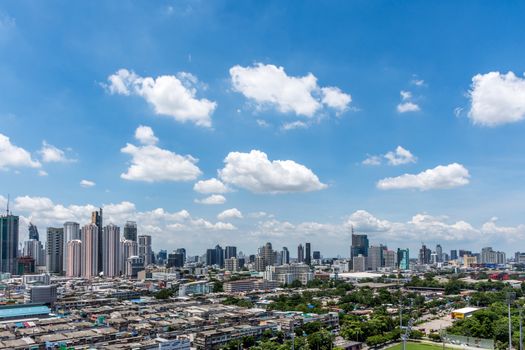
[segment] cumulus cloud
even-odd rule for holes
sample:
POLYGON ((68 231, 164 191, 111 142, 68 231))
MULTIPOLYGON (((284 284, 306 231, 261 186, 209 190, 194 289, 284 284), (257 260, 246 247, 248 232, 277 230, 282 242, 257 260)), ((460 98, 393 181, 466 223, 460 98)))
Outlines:
POLYGON ((498 72, 491 72, 484 74, 478 74, 473 77, 471 86, 468 94, 470 99, 471 105, 468 116, 474 124, 490 127, 521 121, 525 118, 525 79, 516 75, 510 71, 505 74, 498 72))
POLYGON ((302 121, 293 121, 295 122, 284 123, 282 127, 283 130, 288 131, 286 130, 303 129, 308 128, 308 124, 302 121))
POLYGON ((37 160, 33 160, 31 154, 26 150, 11 143, 10 138, 0 133, 0 169, 5 169, 23 167, 38 168, 42 166, 37 160))
POLYGON ((362 162, 363 165, 369 165, 374 166, 381 165, 383 158, 387 160, 389 165, 396 166, 405 164, 410 163, 416 163, 417 159, 410 151, 406 149, 401 146, 397 146, 397 147, 394 151, 390 151, 383 155, 370 155, 364 160, 362 162))
POLYGON ((154 145, 158 142, 158 138, 155 136, 153 131, 151 127, 147 126, 140 125, 136 130, 135 133, 135 138, 141 143, 145 145, 154 145))
POLYGON ((211 127, 211 117, 217 105, 217 103, 204 98, 196 98, 199 83, 197 78, 190 73, 182 72, 175 75, 163 75, 156 78, 150 77, 142 77, 133 72, 126 69, 121 69, 108 77, 108 82, 105 86, 111 94, 130 95, 136 95, 144 98, 147 102, 153 106, 156 114, 170 116, 179 122, 192 122, 199 126, 211 127))
POLYGON ((234 90, 242 94, 261 108, 268 106, 275 107, 280 113, 293 113, 311 118, 324 106, 334 109, 337 113, 341 113, 348 109, 352 97, 336 87, 328 87, 322 88, 318 86, 316 77, 311 73, 301 77, 290 76, 285 72, 284 68, 269 64, 256 63, 253 67, 243 67, 239 65, 230 68, 230 76, 234 90))
POLYGON ((96 185, 95 182, 88 180, 84 179, 80 181, 80 186, 86 188, 94 187, 96 185))
POLYGON ((375 217, 367 211, 363 210, 358 210, 352 213, 346 223, 346 225, 352 228, 357 231, 370 232, 382 232, 387 231, 391 228, 391 224, 386 220, 381 220, 375 217))
POLYGON ((43 162, 50 163, 54 162, 59 163, 74 162, 75 160, 67 157, 65 151, 54 146, 48 143, 44 140, 41 148, 38 153, 40 154, 43 162))
POLYGON ((216 205, 223 204, 226 202, 226 198, 222 195, 220 195, 214 194, 202 199, 196 199, 195 202, 196 203, 207 205, 216 205))
POLYGON ((216 193, 217 194, 229 192, 227 187, 224 183, 219 180, 215 178, 210 178, 212 179, 198 181, 193 187, 194 191, 201 193, 206 194, 216 193))
POLYGON ((391 177, 380 180, 377 184, 377 188, 384 190, 399 189, 418 189, 424 191, 434 189, 447 189, 467 185, 469 182, 470 175, 468 171, 463 165, 457 163, 453 163, 445 166, 441 165, 431 169, 429 169, 417 174, 406 174, 396 177, 391 177))
POLYGON ((243 217, 242 213, 236 208, 233 208, 225 210, 217 215, 217 219, 221 221, 227 220, 230 219, 242 219, 243 217))
POLYGON ((420 111, 420 106, 415 103, 412 100, 413 97, 411 92, 409 91, 401 90, 400 93, 402 101, 397 106, 397 110, 399 113, 414 112, 420 111))
POLYGON ((410 151, 406 149, 401 146, 399 146, 394 150, 396 151, 391 151, 385 154, 384 157, 388 160, 388 164, 396 166, 399 165, 410 163, 414 163, 417 161, 417 157, 414 156, 410 151))
POLYGON ((253 150, 249 153, 235 152, 230 152, 224 161, 225 165, 223 169, 219 171, 219 176, 221 180, 227 184, 233 185, 257 193, 275 193, 298 192, 305 192, 321 190, 328 186, 321 183, 318 177, 308 168, 291 160, 278 160, 270 161, 265 153, 257 150, 253 150))
MULTIPOLYGON (((157 147, 156 145, 148 144, 141 146, 136 146, 128 143, 120 152, 131 155, 132 159, 131 164, 125 173, 121 173, 121 178, 128 180, 135 181, 155 182, 164 181, 189 181, 194 180, 201 175, 201 171, 196 165, 198 160, 189 155, 183 156, 171 151, 157 147)), ((154 136, 153 131, 147 140, 151 140, 154 136)))

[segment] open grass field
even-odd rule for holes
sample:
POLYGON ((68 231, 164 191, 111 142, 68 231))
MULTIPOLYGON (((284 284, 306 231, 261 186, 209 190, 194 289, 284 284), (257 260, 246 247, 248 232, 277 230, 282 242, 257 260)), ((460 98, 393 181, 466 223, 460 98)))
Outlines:
MULTIPOLYGON (((406 348, 408 350, 442 350, 443 348, 442 344, 438 344, 432 345, 434 344, 418 343, 408 342, 406 348)), ((388 350, 402 350, 402 343, 400 343, 388 348, 388 350)), ((449 347, 445 346, 445 349, 454 349, 449 347)))

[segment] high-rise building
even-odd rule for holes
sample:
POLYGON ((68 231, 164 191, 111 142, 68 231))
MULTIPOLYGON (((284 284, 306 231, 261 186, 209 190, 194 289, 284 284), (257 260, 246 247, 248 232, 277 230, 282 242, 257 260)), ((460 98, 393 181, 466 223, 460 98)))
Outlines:
POLYGON ((506 257, 504 252, 496 251, 493 250, 492 247, 484 247, 486 248, 482 248, 480 259, 480 263, 485 264, 505 264, 506 262, 506 257))
POLYGON ((351 247, 350 256, 352 258, 359 255, 360 254, 366 257, 368 256, 369 242, 367 235, 363 234, 356 234, 352 233, 352 243, 351 247))
POLYGON ((216 245, 215 249, 215 253, 216 263, 220 268, 223 268, 224 266, 224 252, 223 248, 219 245, 216 245))
POLYGON ((436 255, 436 262, 443 262, 443 253, 442 246, 439 244, 436 245, 436 251, 435 249, 436 255))
POLYGON ((38 226, 33 225, 30 221, 28 230, 29 232, 29 238, 30 240, 34 240, 39 241, 39 233, 37 227, 38 226))
POLYGON ((128 221, 125 223, 124 230, 124 239, 127 240, 137 241, 137 225, 135 221, 128 221))
POLYGON ((46 264, 48 273, 52 273, 61 274, 63 271, 63 250, 64 230, 61 226, 61 228, 48 227, 47 230, 46 253, 46 264))
POLYGON ((82 277, 86 278, 90 278, 94 276, 98 275, 99 270, 98 263, 98 255, 99 257, 98 248, 99 247, 98 240, 99 236, 98 234, 99 230, 96 224, 89 224, 82 227, 81 232, 81 239, 82 243, 81 248, 81 273, 82 277))
POLYGON ((226 246, 225 249, 225 259, 228 259, 233 257, 237 257, 237 248, 234 246, 226 246))
POLYGON ((152 262, 152 239, 150 235, 139 235, 138 238, 138 256, 141 257, 143 262, 144 262, 144 266, 149 266, 152 262))
POLYGON ((128 260, 130 257, 137 256, 138 254, 138 244, 136 241, 130 240, 124 240, 120 242, 121 246, 120 263, 120 273, 121 275, 125 275, 127 274, 127 270, 128 260))
POLYGON ((29 256, 21 256, 17 258, 17 274, 20 275, 24 275, 31 274, 35 273, 35 259, 29 256))
POLYGON ((97 226, 98 230, 97 235, 98 233, 97 242, 98 246, 97 247, 97 266, 98 272, 102 272, 102 268, 103 260, 102 256, 103 252, 103 247, 102 249, 103 241, 103 212, 102 208, 99 208, 99 211, 96 211, 92 212, 91 223, 97 226))
POLYGON ((397 266, 397 256, 396 251, 385 249, 383 252, 383 258, 384 264, 383 266, 387 268, 396 268, 397 266))
POLYGON ((450 257, 451 260, 457 260, 458 258, 458 254, 457 250, 451 250, 450 257))
POLYGON ((187 258, 186 253, 186 249, 184 248, 177 248, 174 253, 181 254, 182 258, 182 266, 180 267, 183 267, 186 262, 187 258))
POLYGON ((281 253, 281 265, 289 264, 290 262, 290 256, 289 251, 287 247, 283 247, 281 253))
POLYGON ((370 246, 368 250, 367 263, 367 268, 370 270, 375 271, 384 266, 384 258, 383 256, 384 246, 380 245, 381 246, 370 246))
POLYGON ((23 251, 23 256, 28 256, 32 257, 35 261, 36 266, 46 266, 46 254, 41 241, 33 239, 29 240, 24 242, 23 251))
POLYGON ((313 251, 313 259, 316 260, 321 260, 321 256, 320 251, 313 251))
POLYGON ((225 259, 225 270, 234 272, 239 271, 239 267, 238 260, 236 257, 233 257, 225 259))
POLYGON ((184 257, 182 253, 177 252, 173 252, 168 255, 168 259, 166 267, 171 268, 171 267, 180 268, 184 266, 184 257))
POLYGON ((397 264, 399 269, 402 270, 408 270, 410 269, 410 265, 409 260, 410 262, 409 253, 409 249, 402 249, 398 248, 397 253, 397 264))
POLYGON ((352 260, 353 272, 362 272, 366 271, 367 265, 367 257, 366 257, 361 254, 358 255, 353 257, 352 260))
POLYGON ((105 226, 103 232, 103 270, 104 276, 109 277, 114 277, 120 275, 120 228, 114 224, 110 224, 105 226))
POLYGON ((427 248, 423 243, 422 247, 419 252, 419 263, 422 264, 430 264, 431 262, 432 256, 431 258, 432 253, 431 249, 427 248))
POLYGON ((312 261, 311 248, 311 243, 306 243, 305 246, 305 262, 307 265, 311 265, 312 261))
POLYGON ((18 242, 19 238, 19 216, 12 215, 8 210, 6 215, 0 216, 0 272, 6 272, 15 275, 17 271, 18 242))
POLYGON ((274 265, 274 255, 272 245, 269 241, 264 246, 260 248, 260 254, 263 259, 264 263, 264 269, 268 266, 274 265))
POLYGON ((67 247, 67 243, 72 240, 79 240, 81 239, 80 234, 80 226, 78 223, 74 222, 65 222, 63 227, 64 229, 64 237, 63 242, 64 240, 63 255, 64 259, 63 260, 63 269, 65 273, 65 271, 67 264, 67 256, 68 252, 67 247))
POLYGON ((143 270, 145 265, 144 261, 143 261, 142 257, 138 256, 132 256, 127 259, 126 274, 128 277, 135 278, 137 277, 138 272, 143 270))
POLYGON ((70 240, 66 246, 67 253, 66 270, 66 277, 80 277, 82 274, 82 240, 70 240))
POLYGON ((205 262, 207 266, 211 266, 215 265, 217 261, 216 256, 216 250, 214 249, 207 249, 206 253, 205 262))
POLYGON ((303 263, 304 261, 304 248, 302 244, 299 244, 297 251, 298 251, 297 256, 297 262, 299 263, 303 263))

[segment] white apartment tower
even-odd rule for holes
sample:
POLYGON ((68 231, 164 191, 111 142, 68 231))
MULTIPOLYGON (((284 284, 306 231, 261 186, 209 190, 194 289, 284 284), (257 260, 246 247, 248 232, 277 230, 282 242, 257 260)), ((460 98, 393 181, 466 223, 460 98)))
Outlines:
POLYGON ((108 225, 103 228, 103 238, 102 247, 103 251, 102 256, 102 265, 103 272, 105 277, 114 277, 120 275, 120 229, 118 226, 111 224, 108 225))
POLYGON ((67 244, 66 249, 67 253, 66 270, 66 277, 80 277, 82 273, 82 240, 70 240, 67 244))
POLYGON ((86 278, 90 278, 94 276, 98 275, 98 233, 99 231, 97 225, 93 224, 89 224, 84 226, 81 230, 81 239, 82 243, 81 250, 81 258, 82 262, 81 266, 81 273, 82 277, 86 278))

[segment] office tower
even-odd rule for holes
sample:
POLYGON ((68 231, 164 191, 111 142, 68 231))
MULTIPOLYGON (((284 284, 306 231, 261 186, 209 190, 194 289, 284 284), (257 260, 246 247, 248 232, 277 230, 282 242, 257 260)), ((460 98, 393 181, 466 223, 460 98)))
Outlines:
POLYGON ((144 262, 144 266, 149 266, 152 262, 151 255, 152 257, 152 239, 150 235, 141 235, 139 236, 138 237, 138 256, 141 257, 143 262, 144 262))
POLYGON ((216 245, 215 250, 215 254, 216 264, 221 268, 225 267, 224 266, 224 251, 220 245, 216 245))
POLYGON ((430 264, 431 262, 431 255, 432 253, 430 249, 426 247, 427 246, 423 244, 422 247, 419 252, 419 263, 422 264, 430 264))
POLYGON ((380 245, 381 246, 370 246, 368 250, 367 263, 367 268, 373 271, 375 271, 384 266, 384 260, 383 256, 384 246, 380 245))
POLYGON ((186 262, 187 257, 186 254, 186 249, 184 248, 177 248, 175 251, 175 253, 183 255, 182 256, 182 265, 183 267, 186 262))
POLYGON ((29 226, 29 230, 28 228, 29 234, 29 240, 34 240, 39 241, 39 235, 38 231, 37 226, 33 225, 30 221, 29 226))
POLYGON ((226 246, 225 249, 225 259, 228 259, 233 257, 237 257, 237 248, 234 246, 226 246))
POLYGON ((174 267, 176 268, 180 268, 184 266, 184 256, 182 253, 178 252, 175 252, 168 254, 167 264, 166 267, 170 268, 174 267))
POLYGON ((168 255, 167 250, 165 250, 161 249, 157 254, 157 263, 160 265, 166 264, 168 259, 168 255))
POLYGON ((462 258, 466 255, 470 256, 474 255, 472 253, 472 251, 466 250, 459 250, 459 253, 458 254, 460 258, 462 258))
POLYGON ((320 251, 314 251, 313 254, 313 259, 316 260, 321 260, 321 256, 320 251))
POLYGON ((206 253, 205 264, 208 266, 212 266, 216 264, 216 253, 215 249, 207 249, 206 253))
POLYGON ((82 277, 86 278, 90 278, 97 275, 99 270, 98 263, 98 255, 99 257, 98 248, 99 247, 98 240, 99 236, 98 234, 99 230, 96 224, 89 224, 82 227, 81 232, 81 239, 82 243, 81 248, 81 273, 82 277))
POLYGON ((352 233, 352 242, 350 256, 352 258, 359 255, 360 254, 367 258, 368 254, 369 243, 367 235, 361 234, 356 234, 352 233))
POLYGON ((397 266, 397 259, 396 252, 392 250, 384 249, 383 252, 383 266, 387 268, 396 268, 397 266))
POLYGON ((128 221, 125 223, 124 230, 124 239, 127 240, 137 241, 137 225, 135 221, 128 221))
POLYGON ((304 246, 303 248, 302 244, 299 244, 297 252, 297 262, 299 263, 303 263, 304 261, 304 246))
POLYGON ((103 239, 103 212, 102 208, 99 208, 99 211, 96 211, 92 212, 91 223, 97 226, 98 231, 97 234, 98 234, 97 241, 98 246, 97 247, 97 266, 98 272, 102 272, 102 255, 103 247, 102 249, 103 239))
POLYGON ((52 273, 61 274, 63 271, 63 252, 64 228, 58 228, 48 227, 47 230, 46 253, 46 264, 48 273, 52 273))
POLYGON ((410 268, 409 259, 409 249, 402 249, 398 248, 397 253, 397 264, 399 269, 402 270, 409 270, 410 268))
POLYGON ((458 254, 457 250, 451 250, 450 257, 451 260, 457 260, 458 258, 458 254))
POLYGON ((67 255, 66 266, 66 277, 80 277, 82 273, 82 240, 70 240, 66 246, 67 255))
POLYGON ((281 265, 289 264, 290 262, 290 256, 289 251, 287 247, 283 247, 281 253, 281 265))
POLYGON ((63 263, 63 269, 65 273, 65 271, 67 264, 67 256, 68 252, 67 247, 67 243, 72 240, 79 240, 81 239, 80 234, 80 227, 78 223, 74 222, 65 222, 64 225, 64 239, 63 258, 64 256, 63 263))
POLYGON ((15 275, 17 271, 18 241, 19 237, 19 216, 11 215, 8 208, 6 215, 0 216, 0 272, 6 272, 15 275))
POLYGON ((443 262, 443 252, 442 248, 440 244, 437 244, 436 247, 436 262, 443 262))
POLYGON ((358 255, 353 257, 352 260, 353 272, 362 272, 366 271, 367 263, 367 259, 369 259, 361 254, 358 255))
POLYGON ((138 244, 136 241, 128 240, 124 240, 120 242, 121 247, 120 252, 121 250, 120 259, 120 274, 125 275, 126 275, 128 260, 130 257, 137 256, 138 254, 138 244))
POLYGON ((305 262, 307 265, 311 265, 312 260, 311 251, 311 243, 306 243, 305 246, 306 247, 305 252, 305 262))
POLYGON ((24 242, 23 250, 23 256, 28 256, 32 257, 35 261, 36 266, 46 266, 46 254, 41 241, 33 239, 24 242))
POLYGON ((120 228, 114 224, 110 224, 105 226, 103 230, 103 270, 104 276, 109 277, 114 277, 120 275, 120 228))
POLYGON ((281 265, 282 260, 281 253, 280 251, 273 251, 273 259, 274 265, 281 265))
POLYGON ((274 265, 274 256, 271 242, 267 242, 264 246, 260 248, 260 254, 263 259, 264 263, 264 267, 274 265))

